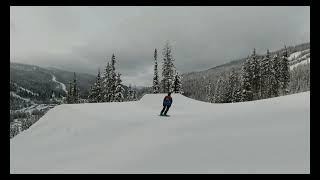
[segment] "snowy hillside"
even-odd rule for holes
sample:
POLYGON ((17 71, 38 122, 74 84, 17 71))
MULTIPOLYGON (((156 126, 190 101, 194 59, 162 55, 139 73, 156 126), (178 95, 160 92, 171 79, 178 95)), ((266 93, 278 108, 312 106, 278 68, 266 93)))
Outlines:
POLYGON ((288 58, 290 65, 290 70, 292 70, 297 67, 304 64, 309 64, 310 62, 310 49, 305 49, 307 50, 298 51, 290 54, 288 58))
POLYGON ((310 91, 297 94, 257 101, 229 104, 212 104, 198 101, 173 93, 173 106, 169 111, 170 117, 160 117, 161 104, 164 94, 152 95, 146 95, 139 101, 133 102, 60 105, 52 109, 36 123, 27 130, 10 140, 10 173, 17 173, 310 173, 310 91))

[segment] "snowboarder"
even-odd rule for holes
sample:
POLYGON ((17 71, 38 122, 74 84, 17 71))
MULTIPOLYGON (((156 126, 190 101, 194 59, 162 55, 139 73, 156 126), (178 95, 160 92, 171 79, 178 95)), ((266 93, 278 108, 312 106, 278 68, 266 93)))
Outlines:
POLYGON ((167 116, 167 113, 172 103, 172 101, 171 92, 169 92, 167 96, 164 97, 163 104, 163 108, 160 114, 160 116, 167 116))

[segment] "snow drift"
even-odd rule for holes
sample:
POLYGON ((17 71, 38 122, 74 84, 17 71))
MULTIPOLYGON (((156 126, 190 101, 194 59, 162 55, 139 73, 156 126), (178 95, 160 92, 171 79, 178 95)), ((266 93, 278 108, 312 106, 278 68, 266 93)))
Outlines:
POLYGON ((162 100, 165 94, 146 95, 139 101, 133 102, 60 105, 52 109, 29 129, 10 140, 10 173, 17 173, 310 173, 310 92, 306 92, 297 94, 257 101, 228 104, 212 104, 198 101, 173 93, 173 104, 168 113, 171 117, 160 117, 159 113, 162 107, 162 100))

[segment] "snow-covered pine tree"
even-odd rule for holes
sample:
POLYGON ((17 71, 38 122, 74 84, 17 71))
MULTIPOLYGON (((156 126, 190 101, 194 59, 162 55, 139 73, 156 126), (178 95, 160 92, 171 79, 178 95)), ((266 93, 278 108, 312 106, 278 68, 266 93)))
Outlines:
POLYGON ((162 82, 163 88, 162 88, 164 93, 172 92, 173 91, 173 87, 174 77, 175 67, 173 63, 174 60, 172 56, 172 49, 169 43, 170 42, 166 42, 165 46, 163 49, 163 57, 162 76, 162 82))
POLYGON ((286 46, 285 45, 284 50, 281 58, 280 65, 280 87, 283 95, 287 93, 289 93, 288 92, 287 88, 290 80, 290 71, 289 67, 288 54, 286 46))
POLYGON ((94 94, 95 90, 94 89, 94 85, 90 86, 90 88, 88 98, 88 102, 90 103, 94 103, 94 94))
POLYGON ((132 101, 133 99, 133 90, 131 84, 129 84, 128 88, 127 101, 132 101))
POLYGON ((96 80, 96 101, 99 102, 103 102, 102 99, 103 99, 102 96, 102 85, 101 78, 100 69, 98 69, 98 74, 96 80))
POLYGON ((226 98, 224 97, 226 97, 225 94, 225 82, 226 82, 224 78, 225 77, 221 77, 217 80, 216 87, 214 95, 214 102, 217 103, 224 103, 226 98))
POLYGON ((277 54, 273 56, 271 63, 272 64, 271 67, 270 85, 270 91, 271 97, 275 97, 279 96, 280 80, 280 63, 278 54, 277 54))
POLYGON ((129 85, 128 94, 128 100, 131 101, 136 101, 137 99, 137 93, 135 89, 133 89, 131 85, 129 85))
POLYGON ((113 53, 111 60, 110 77, 110 93, 109 91, 110 102, 114 102, 115 100, 115 96, 117 76, 115 69, 116 59, 115 61, 115 56, 113 53))
POLYGON ((235 89, 233 99, 232 103, 233 102, 239 102, 243 101, 241 87, 241 83, 240 85, 241 80, 236 86, 235 89))
POLYGON ((211 98, 212 100, 211 95, 211 82, 209 82, 208 85, 205 86, 206 90, 206 100, 207 102, 211 102, 211 98))
POLYGON ((173 91, 176 93, 178 93, 182 94, 183 93, 182 88, 182 83, 181 76, 177 73, 176 72, 174 83, 174 87, 173 91))
POLYGON ((72 88, 73 88, 72 91, 72 99, 73 103, 77 104, 78 102, 79 104, 79 93, 77 85, 76 74, 74 71, 74 76, 72 88))
POLYGON ((115 82, 116 87, 114 95, 114 102, 123 102, 124 100, 124 91, 125 91, 123 87, 122 86, 121 81, 122 83, 121 76, 120 78, 121 74, 119 72, 116 77, 116 84, 115 82))
POLYGON ((160 89, 159 79, 158 72, 157 56, 157 49, 155 49, 154 54, 154 63, 155 63, 154 67, 154 71, 153 84, 153 93, 159 93, 160 89))
POLYGON ((241 92, 242 100, 240 101, 251 101, 253 98, 252 85, 252 72, 250 66, 250 58, 248 57, 242 67, 242 81, 241 86, 242 94, 241 92))
POLYGON ((228 102, 236 102, 235 98, 236 88, 238 83, 238 79, 237 75, 235 71, 235 69, 232 69, 230 73, 228 78, 227 79, 225 94, 226 98, 225 96, 225 101, 228 102))
POLYGON ((68 104, 72 104, 73 103, 72 100, 72 88, 73 90, 71 81, 69 81, 69 87, 67 92, 66 103, 68 104))
POLYGON ((111 85, 111 81, 110 77, 111 67, 109 63, 110 62, 108 62, 105 68, 104 75, 102 83, 102 102, 110 102, 111 96, 110 98, 111 87, 110 89, 111 85))
POLYGON ((257 58, 255 47, 251 56, 250 63, 250 70, 252 73, 252 79, 251 84, 252 88, 253 98, 255 100, 261 98, 259 97, 260 83, 260 65, 258 57, 257 58))
POLYGON ((102 89, 101 82, 100 69, 98 70, 98 74, 96 80, 96 81, 93 86, 92 85, 90 92, 88 93, 90 93, 88 98, 89 100, 89 102, 103 102, 102 95, 102 89))
POLYGON ((136 89, 137 89, 135 85, 135 88, 131 90, 133 90, 133 98, 132 99, 133 101, 137 101, 138 100, 137 93, 136 89))
POLYGON ((260 90, 261 98, 266 98, 270 97, 269 89, 271 72, 272 72, 271 69, 272 65, 271 67, 270 53, 268 48, 267 51, 266 56, 262 58, 261 63, 261 73, 260 71, 261 77, 261 85, 260 90))

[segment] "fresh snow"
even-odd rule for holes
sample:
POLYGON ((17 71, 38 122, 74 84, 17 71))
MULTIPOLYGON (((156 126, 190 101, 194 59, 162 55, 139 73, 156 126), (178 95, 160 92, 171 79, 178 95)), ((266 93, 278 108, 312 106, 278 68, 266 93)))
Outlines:
POLYGON ((60 105, 48 111, 42 118, 29 128, 10 140, 10 173, 310 173, 310 91, 302 93, 256 101, 225 104, 213 104, 197 101, 181 95, 173 94, 173 104, 168 113, 171 117, 163 117, 159 116, 162 106, 162 100, 165 94, 145 95, 140 101, 107 103, 67 104, 60 105))
POLYGON ((289 57, 288 58, 289 61, 293 60, 299 57, 302 53, 309 52, 308 54, 310 54, 310 49, 305 49, 307 50, 300 51, 294 52, 296 53, 291 53, 289 57))
POLYGON ((299 51, 291 54, 290 55, 288 58, 289 62, 290 61, 298 57, 302 52, 303 51, 299 51))
POLYGON ((55 76, 52 74, 51 73, 52 77, 52 81, 58 83, 61 87, 64 92, 67 93, 66 87, 65 84, 64 84, 61 82, 57 81, 55 76))
POLYGON ((292 65, 290 66, 290 70, 292 70, 297 67, 301 65, 310 63, 310 58, 307 58, 307 59, 300 62, 292 65))

